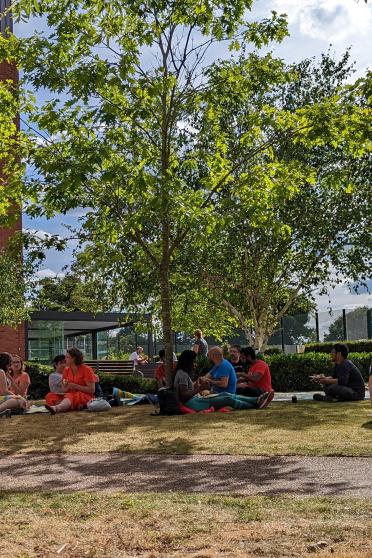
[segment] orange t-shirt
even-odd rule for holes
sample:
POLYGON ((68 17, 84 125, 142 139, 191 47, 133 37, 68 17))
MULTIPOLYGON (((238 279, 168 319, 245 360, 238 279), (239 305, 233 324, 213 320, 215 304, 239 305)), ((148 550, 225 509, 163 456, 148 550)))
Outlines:
MULTIPOLYGON (((164 362, 160 362, 157 366, 155 372, 155 377, 157 380, 164 379, 165 379, 166 376, 165 371, 165 366, 164 362)), ((173 362, 172 368, 174 373, 176 366, 176 362, 173 362)))
POLYGON ((14 390, 15 394, 24 397, 28 396, 27 395, 29 385, 30 387, 31 381, 29 376, 26 372, 22 372, 18 377, 13 380, 13 382, 16 387, 14 390), (22 389, 21 384, 25 384, 24 385, 22 389))
POLYGON ((256 387, 261 389, 266 392, 272 390, 270 369, 266 362, 262 360, 257 360, 254 364, 250 366, 248 372, 248 380, 256 387), (254 382, 251 380, 249 380, 249 376, 252 374, 260 374, 260 379, 254 382))
POLYGON ((95 383, 95 376, 93 372, 92 368, 84 364, 78 366, 77 375, 74 375, 70 367, 66 367, 63 374, 63 380, 67 380, 70 383, 74 383, 82 386, 86 386, 89 381, 95 383))

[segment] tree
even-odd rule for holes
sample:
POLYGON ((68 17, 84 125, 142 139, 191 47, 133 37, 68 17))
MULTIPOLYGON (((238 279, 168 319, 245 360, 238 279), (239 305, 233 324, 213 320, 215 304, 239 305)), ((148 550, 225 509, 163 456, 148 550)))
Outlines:
MULTIPOLYGON (((48 100, 27 113, 28 134, 23 135, 22 141, 30 140, 24 150, 31 170, 24 183, 28 199, 33 201, 26 210, 32 215, 50 215, 77 207, 92 208, 85 216, 79 236, 82 243, 91 242, 92 250, 102 255, 96 267, 109 268, 108 254, 114 256, 110 266, 117 268, 139 267, 139 260, 152 269, 154 278, 153 295, 160 307, 168 369, 170 373, 172 356, 171 329, 172 270, 180 248, 187 240, 195 227, 203 228, 202 222, 212 221, 213 195, 229 184, 230 164, 224 157, 224 144, 219 141, 218 130, 213 130, 213 105, 204 98, 208 90, 208 68, 204 61, 209 47, 225 42, 236 49, 240 40, 259 46, 275 39, 280 41, 286 34, 285 19, 274 13, 270 19, 257 23, 247 23, 245 13, 251 8, 252 0, 218 3, 186 1, 178 2, 111 2, 84 0, 66 5, 57 0, 19 1, 12 4, 15 14, 24 19, 42 14, 48 20, 49 30, 18 41, 14 36, 0 39, 0 56, 16 62, 22 70, 26 81, 36 90, 49 91, 48 100), (198 123, 212 130, 194 129, 198 123)), ((128 303, 138 304, 138 293, 132 299, 133 285, 122 280, 119 288, 124 290, 128 303)), ((253 158, 254 154, 248 146, 242 155, 245 161, 253 158)))
MULTIPOLYGON (((313 119, 318 114, 318 123, 305 133, 307 140, 314 132, 318 135, 308 143, 289 136, 281 136, 280 141, 271 148, 271 157, 264 152, 242 181, 242 174, 238 177, 239 185, 230 196, 221 196, 221 203, 216 205, 220 219, 206 245, 215 247, 210 253, 199 252, 199 270, 210 290, 211 304, 223 304, 238 321, 250 342, 260 349, 264 348, 269 337, 300 295, 310 296, 315 288, 322 288, 333 279, 339 283, 344 273, 351 280, 363 280, 370 270, 371 252, 368 165, 368 138, 366 106, 370 79, 358 80, 353 86, 342 86, 351 71, 347 54, 338 64, 325 54, 318 68, 312 61, 305 61, 294 68, 292 78, 272 93, 265 92, 261 100, 255 98, 254 103, 269 103, 273 110, 279 105, 285 110, 284 114, 313 113, 313 119), (329 104, 328 116, 319 112, 319 107, 329 104), (339 135, 339 139, 328 136, 330 131, 339 135)), ((240 121, 240 116, 250 109, 246 100, 229 95, 233 107, 224 114, 224 130, 246 124, 240 121)), ((259 132, 268 137, 275 133, 276 120, 268 119, 259 132)))
POLYGON ((33 310, 46 310, 67 312, 84 311, 89 311, 102 312, 111 310, 96 300, 96 292, 101 286, 78 273, 73 268, 70 272, 61 277, 49 277, 41 279, 38 284, 39 289, 35 291, 32 303, 33 310), (92 298, 94 301, 94 308, 92 304, 92 298))
MULTIPOLYGON (((257 47, 286 36, 285 19, 274 12, 271 19, 249 24, 245 15, 253 2, 156 2, 105 2, 101 0, 81 0, 67 6, 56 0, 30 2, 19 0, 14 9, 23 17, 42 14, 48 19, 49 30, 24 40, 1 39, 0 54, 18 63, 32 88, 50 91, 48 100, 28 112, 29 133, 22 137, 31 171, 24 182, 24 189, 31 202, 26 210, 32 215, 52 215, 78 206, 88 209, 76 234, 85 248, 81 261, 107 280, 107 289, 119 308, 159 309, 167 358, 167 370, 170 375, 172 354, 172 301, 178 297, 182 249, 192 244, 195 254, 218 222, 215 204, 225 204, 238 188, 244 193, 251 169, 254 175, 269 173, 275 199, 280 197, 285 177, 310 175, 307 168, 297 171, 294 164, 284 169, 277 155, 278 145, 295 138, 301 144, 311 145, 319 141, 341 142, 347 133, 354 134, 362 117, 357 111, 344 114, 342 100, 331 98, 313 108, 291 111, 264 102, 274 85, 287 80, 284 64, 270 55, 246 54, 249 42, 257 47), (232 50, 242 48, 239 63, 206 63, 207 49, 226 42, 232 50), (234 113, 237 103, 250 107, 240 112, 238 123, 234 113), (353 132, 345 120, 352 114, 353 132), (281 176, 276 189, 273 173, 281 176), (320 126, 327 118, 329 122, 325 130, 320 126)), ((262 187, 257 177, 250 187, 258 201, 262 187)))

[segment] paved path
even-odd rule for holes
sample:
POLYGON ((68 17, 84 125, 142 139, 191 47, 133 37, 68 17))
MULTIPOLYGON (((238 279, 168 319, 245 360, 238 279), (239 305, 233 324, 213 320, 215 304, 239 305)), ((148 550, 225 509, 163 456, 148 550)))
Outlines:
POLYGON ((372 458, 320 457, 282 457, 210 455, 130 455, 116 453, 106 454, 22 454, 0 458, 0 491, 17 490, 25 491, 72 491, 76 490, 142 492, 160 492, 177 491, 239 494, 243 495, 264 494, 323 495, 372 497, 372 458))

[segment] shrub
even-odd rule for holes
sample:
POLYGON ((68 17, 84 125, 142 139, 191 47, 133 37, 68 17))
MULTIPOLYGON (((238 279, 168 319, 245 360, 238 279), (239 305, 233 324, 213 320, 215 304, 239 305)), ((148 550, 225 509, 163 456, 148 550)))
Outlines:
MULTIPOLYGON (((157 390, 156 381, 152 379, 146 379, 136 376, 100 374, 100 384, 105 395, 111 394, 113 386, 124 390, 136 393, 156 393, 157 390)), ((31 385, 29 389, 29 394, 31 399, 43 399, 49 390, 48 377, 52 369, 51 367, 32 362, 27 363, 31 381, 31 385)))
MULTIPOLYGON (((277 391, 311 391, 320 389, 318 385, 311 381, 309 376, 313 374, 320 374, 331 375, 333 368, 329 355, 314 352, 302 354, 279 354, 269 355, 265 354, 261 357, 270 365, 273 388, 277 391)), ((113 387, 136 393, 156 393, 157 388, 155 379, 146 379, 135 376, 100 374, 100 383, 105 395, 111 394, 113 387)), ((52 369, 46 366, 35 363, 28 363, 31 382, 29 392, 31 399, 42 399, 48 391, 48 376, 52 369)), ((351 353, 350 358, 358 367, 367 382, 369 374, 369 368, 372 362, 372 352, 368 353, 351 353)), ((208 369, 208 359, 198 357, 199 365, 197 371, 199 375, 206 373, 208 369)))
POLYGON ((360 340, 358 341, 338 341, 328 342, 310 343, 305 345, 305 353, 311 352, 322 353, 330 353, 332 348, 335 343, 343 343, 347 345, 351 353, 368 353, 372 352, 372 340, 360 340))
MULTIPOLYGON (((333 366, 329 356, 322 353, 306 353, 304 354, 283 354, 267 356, 263 354, 263 359, 269 364, 272 378, 273 389, 277 391, 314 391, 319 386, 310 380, 309 375, 318 374, 332 375, 333 370, 333 366)), ((369 368, 372 359, 372 353, 351 353, 350 358, 358 367, 363 375, 364 379, 368 380, 369 368)))
POLYGON ((266 349, 263 354, 266 355, 282 354, 282 350, 277 347, 270 347, 266 349))

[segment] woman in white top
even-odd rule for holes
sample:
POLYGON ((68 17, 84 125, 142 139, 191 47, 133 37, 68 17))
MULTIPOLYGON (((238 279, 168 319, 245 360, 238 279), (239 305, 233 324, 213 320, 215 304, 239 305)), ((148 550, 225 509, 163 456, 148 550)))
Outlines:
POLYGON ((11 410, 21 408, 25 409, 29 406, 27 400, 20 396, 15 394, 11 391, 12 381, 10 375, 10 370, 12 362, 12 356, 8 353, 0 353, 0 415, 10 416, 11 410))

